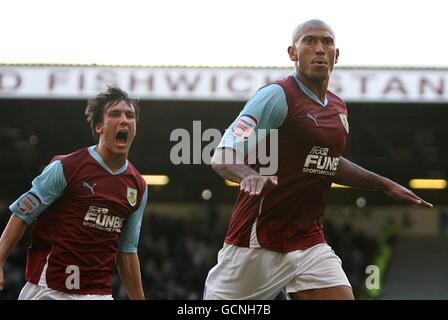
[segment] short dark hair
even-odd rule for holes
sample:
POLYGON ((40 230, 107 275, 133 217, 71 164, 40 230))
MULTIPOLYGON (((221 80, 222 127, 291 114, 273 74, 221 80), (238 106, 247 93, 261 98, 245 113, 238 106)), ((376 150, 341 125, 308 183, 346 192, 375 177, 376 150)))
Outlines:
POLYGON ((97 142, 99 137, 95 129, 96 125, 103 122, 103 116, 104 112, 108 107, 113 106, 120 102, 120 101, 124 101, 135 108, 134 109, 137 121, 139 113, 139 108, 137 100, 130 98, 126 92, 117 87, 112 86, 108 86, 106 91, 101 93, 94 97, 88 100, 87 105, 85 110, 86 120, 90 125, 93 137, 97 142))

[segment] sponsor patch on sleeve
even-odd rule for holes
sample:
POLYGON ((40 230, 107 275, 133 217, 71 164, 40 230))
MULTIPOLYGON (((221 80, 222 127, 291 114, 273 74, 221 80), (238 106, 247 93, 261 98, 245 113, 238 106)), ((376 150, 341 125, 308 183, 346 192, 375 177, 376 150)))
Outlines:
POLYGON ((258 123, 258 121, 254 116, 247 114, 243 114, 238 120, 236 124, 234 125, 233 130, 233 135, 238 138, 242 140, 247 140, 252 133, 258 123))
POLYGON ((29 192, 25 194, 19 200, 17 204, 17 209, 21 212, 27 215, 31 215, 41 204, 39 197, 31 192, 29 192))

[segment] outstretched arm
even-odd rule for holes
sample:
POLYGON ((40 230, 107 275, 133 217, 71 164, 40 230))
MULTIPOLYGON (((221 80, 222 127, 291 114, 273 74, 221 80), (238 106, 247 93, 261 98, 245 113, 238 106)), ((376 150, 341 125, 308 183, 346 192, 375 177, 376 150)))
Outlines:
POLYGON ((28 225, 20 218, 13 214, 12 214, 8 223, 4 230, 2 235, 0 239, 0 290, 3 290, 4 286, 4 280, 3 265, 12 250, 23 236, 24 233, 28 225))
POLYGON ((144 300, 145 298, 142 285, 140 268, 139 259, 137 253, 127 253, 119 252, 116 260, 119 273, 122 283, 128 293, 129 299, 134 300, 144 300))
POLYGON ((432 204, 427 202, 415 194, 410 190, 389 179, 367 170, 346 159, 341 156, 334 181, 339 184, 367 189, 380 190, 384 192, 392 198, 399 201, 404 201, 413 204, 423 206, 429 208, 433 208, 432 204))

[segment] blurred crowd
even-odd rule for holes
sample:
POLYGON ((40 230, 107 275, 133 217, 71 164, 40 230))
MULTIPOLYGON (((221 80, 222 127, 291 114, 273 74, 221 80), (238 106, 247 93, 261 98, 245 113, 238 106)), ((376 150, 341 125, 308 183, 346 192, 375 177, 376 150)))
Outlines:
MULTIPOLYGON (((195 300, 202 299, 203 285, 208 272, 216 263, 217 254, 222 246, 227 225, 212 214, 191 216, 169 216, 153 213, 145 216, 140 237, 139 252, 143 284, 147 299, 167 300, 178 299, 195 300)), ((348 223, 342 227, 336 227, 330 220, 324 220, 325 234, 328 242, 343 261, 343 267, 353 287, 356 299, 365 298, 364 286, 366 266, 373 263, 373 258, 377 250, 376 240, 355 231, 348 223)), ((26 249, 30 242, 30 230, 28 230, 23 239, 12 253, 4 266, 5 276, 5 289, 0 292, 0 299, 16 299, 24 283, 24 272, 26 260, 26 249)), ((128 299, 121 284, 116 270, 113 277, 113 295, 115 299, 128 299)), ((6 206, 0 213, 0 228, 3 229, 9 219, 10 213, 6 206)))

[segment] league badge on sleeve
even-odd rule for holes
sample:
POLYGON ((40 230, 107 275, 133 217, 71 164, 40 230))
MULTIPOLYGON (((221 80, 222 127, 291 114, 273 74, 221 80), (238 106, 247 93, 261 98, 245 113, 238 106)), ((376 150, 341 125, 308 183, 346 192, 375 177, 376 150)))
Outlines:
POLYGON ((133 188, 129 187, 127 187, 127 199, 130 205, 134 207, 136 205, 137 199, 137 190, 133 188))
POLYGON ((25 194, 19 199, 19 200, 17 204, 17 209, 24 214, 30 215, 40 206, 41 202, 38 196, 30 192, 29 192, 25 194))
POLYGON ((339 113, 339 116, 341 121, 343 125, 346 130, 347 133, 349 133, 349 123, 346 115, 342 113, 339 113))
POLYGON ((243 114, 238 120, 234 126, 233 129, 233 135, 238 138, 242 140, 247 140, 255 128, 258 123, 258 121, 254 116, 247 114, 243 114))

